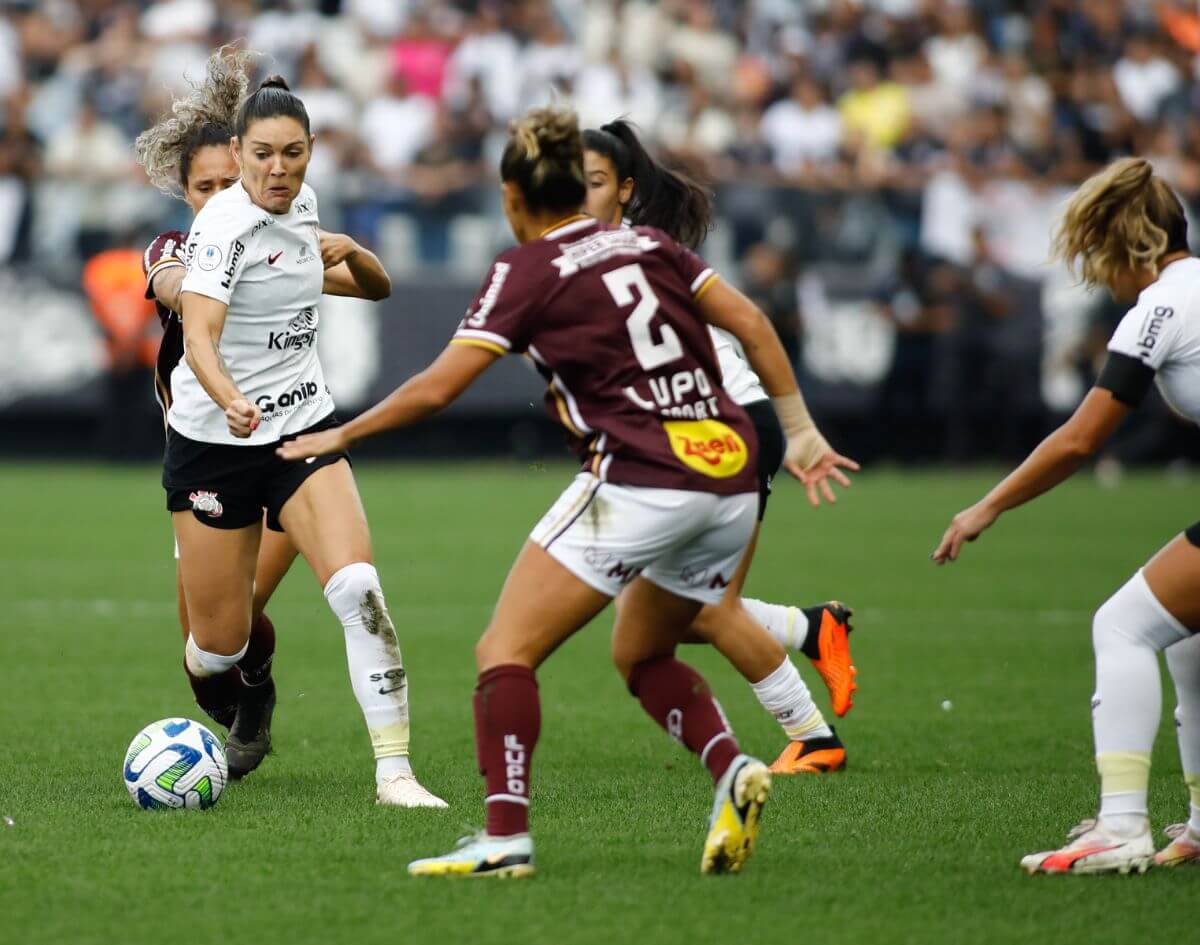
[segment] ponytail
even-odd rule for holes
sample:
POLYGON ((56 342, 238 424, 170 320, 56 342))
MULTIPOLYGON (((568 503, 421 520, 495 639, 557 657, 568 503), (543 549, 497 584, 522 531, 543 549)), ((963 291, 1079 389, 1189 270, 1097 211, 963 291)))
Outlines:
POLYGON ((584 132, 584 144, 587 149, 602 154, 613 163, 619 181, 634 180, 634 191, 630 202, 625 208, 625 216, 635 225, 645 225, 661 229, 677 241, 695 250, 704 242, 712 226, 713 198, 709 190, 680 170, 672 169, 656 162, 641 143, 631 123, 618 119, 597 129, 584 132))

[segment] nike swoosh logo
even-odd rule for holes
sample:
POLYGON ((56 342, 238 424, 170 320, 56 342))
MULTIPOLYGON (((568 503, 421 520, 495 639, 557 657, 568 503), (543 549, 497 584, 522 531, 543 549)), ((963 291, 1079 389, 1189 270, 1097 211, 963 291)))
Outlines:
POLYGON ((268 256, 268 265, 274 265, 277 260, 283 255, 283 251, 280 251, 268 256))
POLYGON ((404 683, 401 684, 391 689, 382 689, 378 690, 379 694, 384 695, 392 693, 398 691, 404 687, 404 683))

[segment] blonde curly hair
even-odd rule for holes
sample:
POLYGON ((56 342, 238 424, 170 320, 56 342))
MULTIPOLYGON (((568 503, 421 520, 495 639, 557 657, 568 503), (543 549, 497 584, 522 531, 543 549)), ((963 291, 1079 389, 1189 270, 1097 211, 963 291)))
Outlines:
POLYGON ((583 169, 583 141, 576 112, 566 108, 551 106, 534 109, 510 124, 510 135, 501 159, 501 176, 503 180, 517 183, 532 209, 575 210, 582 205, 587 192, 583 169))
POLYGON ((1186 217, 1181 203, 1166 181, 1155 175, 1149 162, 1143 158, 1128 157, 1117 160, 1083 183, 1069 200, 1053 238, 1053 256, 1078 273, 1086 284, 1111 286, 1116 275, 1123 270, 1148 270, 1157 275, 1160 262, 1168 253, 1188 250, 1186 217))
POLYGON ((172 102, 170 114, 138 136, 135 142, 136 157, 154 186, 171 196, 182 197, 191 159, 200 147, 228 142, 233 135, 239 107, 246 96, 254 53, 229 45, 218 48, 208 59, 203 82, 188 81, 192 91, 172 102))

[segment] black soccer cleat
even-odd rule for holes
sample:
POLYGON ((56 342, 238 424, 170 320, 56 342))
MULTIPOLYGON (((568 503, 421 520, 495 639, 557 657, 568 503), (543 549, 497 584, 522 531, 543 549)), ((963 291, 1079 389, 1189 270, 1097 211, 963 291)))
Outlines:
POLYGON ((258 767, 271 749, 271 737, 270 728, 276 701, 276 689, 272 678, 257 686, 247 686, 243 688, 235 720, 230 728, 225 745, 229 776, 233 780, 241 779, 258 767))

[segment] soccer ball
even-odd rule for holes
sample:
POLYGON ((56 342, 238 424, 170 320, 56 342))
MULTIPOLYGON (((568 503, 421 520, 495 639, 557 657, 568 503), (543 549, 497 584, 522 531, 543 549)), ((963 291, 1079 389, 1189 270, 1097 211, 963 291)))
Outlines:
POLYGON ((222 745, 215 735, 201 724, 183 718, 167 718, 148 725, 134 738, 127 751, 123 767, 123 779, 132 799, 143 809, 208 809, 218 801, 228 780, 228 768, 222 745))

